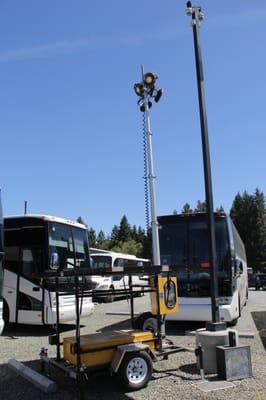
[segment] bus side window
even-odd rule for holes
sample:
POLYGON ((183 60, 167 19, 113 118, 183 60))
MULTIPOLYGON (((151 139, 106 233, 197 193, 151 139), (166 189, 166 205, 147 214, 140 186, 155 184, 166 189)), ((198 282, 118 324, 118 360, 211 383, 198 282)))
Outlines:
POLYGON ((115 266, 113 267, 123 267, 125 264, 126 262, 127 261, 121 258, 116 258, 113 265, 115 266))

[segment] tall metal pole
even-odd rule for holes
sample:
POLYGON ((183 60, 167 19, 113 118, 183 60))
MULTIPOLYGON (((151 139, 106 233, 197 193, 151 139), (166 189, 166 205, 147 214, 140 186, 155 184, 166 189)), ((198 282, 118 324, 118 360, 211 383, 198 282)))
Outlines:
POLYGON ((28 204, 26 200, 24 203, 24 215, 27 215, 27 210, 28 204))
POLYGON ((146 129, 147 156, 148 158, 148 175, 150 198, 151 224, 152 232, 152 249, 153 265, 160 265, 160 258, 159 237, 157 216, 156 209, 156 198, 155 181, 155 177, 153 159, 152 137, 151 124, 148 100, 148 96, 144 80, 144 67, 142 64, 141 68, 144 93, 144 97, 146 129))
POLYGON ((213 206, 213 197, 212 186, 211 169, 209 143, 208 134, 207 114, 205 98, 204 81, 200 39, 200 23, 203 19, 203 15, 200 7, 192 5, 191 1, 187 1, 187 14, 192 16, 192 23, 194 44, 196 67, 198 94, 200 118, 201 132, 202 148, 204 169, 205 191, 207 212, 208 228, 210 248, 210 251, 211 297, 212 323, 219 323, 220 319, 218 297, 218 285, 217 262, 216 250, 215 229, 215 222, 213 206))

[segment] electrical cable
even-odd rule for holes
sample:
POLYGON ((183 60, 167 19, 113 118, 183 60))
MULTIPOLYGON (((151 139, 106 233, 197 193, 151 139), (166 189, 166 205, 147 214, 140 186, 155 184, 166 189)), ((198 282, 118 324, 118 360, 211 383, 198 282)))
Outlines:
POLYGON ((142 116, 143 134, 143 144, 144 164, 144 193, 145 211, 146 229, 147 233, 150 227, 150 215, 149 200, 149 196, 148 175, 148 164, 147 145, 146 124, 146 113, 144 112, 142 116))

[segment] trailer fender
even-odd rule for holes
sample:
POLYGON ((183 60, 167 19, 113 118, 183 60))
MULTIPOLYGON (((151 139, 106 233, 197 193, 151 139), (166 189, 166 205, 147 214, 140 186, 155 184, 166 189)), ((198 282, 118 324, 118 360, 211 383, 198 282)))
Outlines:
POLYGON ((117 372, 121 364, 126 353, 136 351, 145 351, 151 356, 152 360, 156 360, 156 357, 147 344, 141 343, 133 343, 131 344, 121 345, 117 347, 116 351, 111 363, 110 370, 110 374, 113 375, 117 372))

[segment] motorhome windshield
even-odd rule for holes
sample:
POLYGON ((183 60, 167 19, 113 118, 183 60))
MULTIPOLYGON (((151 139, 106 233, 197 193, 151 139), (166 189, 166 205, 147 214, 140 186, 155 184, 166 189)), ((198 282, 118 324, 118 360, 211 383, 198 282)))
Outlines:
POLYGON ((90 261, 88 239, 86 230, 81 228, 73 227, 69 225, 54 222, 49 224, 49 240, 50 260, 52 255, 56 254, 58 259, 57 261, 60 269, 72 269, 75 267, 80 267, 82 261, 88 265, 90 261))

